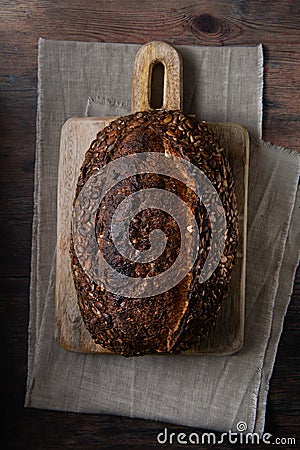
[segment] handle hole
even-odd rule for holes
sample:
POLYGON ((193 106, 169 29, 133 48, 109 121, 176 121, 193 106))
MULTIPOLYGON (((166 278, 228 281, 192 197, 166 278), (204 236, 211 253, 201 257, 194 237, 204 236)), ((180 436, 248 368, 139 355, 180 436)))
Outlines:
POLYGON ((154 109, 157 109, 162 108, 164 100, 164 80, 165 70, 164 66, 161 62, 157 62, 153 67, 152 69, 151 82, 151 90, 150 107, 154 109))

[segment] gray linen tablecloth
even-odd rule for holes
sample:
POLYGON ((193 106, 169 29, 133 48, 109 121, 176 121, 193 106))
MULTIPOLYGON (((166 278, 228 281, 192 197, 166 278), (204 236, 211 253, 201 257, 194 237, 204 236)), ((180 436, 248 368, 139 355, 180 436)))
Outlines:
POLYGON ((228 121, 240 123, 249 130, 251 138, 247 258, 245 343, 243 349, 233 356, 217 357, 148 356, 126 359, 118 356, 77 354, 62 349, 54 340, 54 313, 56 230, 56 196, 60 130, 64 122, 70 117, 87 115, 96 116, 124 115, 130 113, 130 98, 133 61, 139 45, 51 41, 40 39, 39 44, 39 79, 32 260, 27 391, 25 405, 30 407, 91 413, 115 414, 169 422, 224 431, 235 428, 237 421, 247 422, 248 431, 263 432, 268 385, 273 366, 284 317, 289 301, 299 254, 299 198, 297 191, 300 163, 299 154, 261 142, 263 69, 262 47, 202 47, 178 46, 184 62, 184 110, 208 121, 228 121))

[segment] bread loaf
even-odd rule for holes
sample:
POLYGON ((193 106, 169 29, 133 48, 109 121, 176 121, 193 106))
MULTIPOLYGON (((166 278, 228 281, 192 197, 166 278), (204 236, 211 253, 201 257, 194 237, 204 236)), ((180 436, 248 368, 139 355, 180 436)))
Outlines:
MULTIPOLYGON (((200 343, 206 336, 215 322, 224 300, 228 294, 228 288, 234 265, 238 236, 238 216, 231 171, 223 151, 205 122, 199 122, 195 117, 185 115, 180 111, 155 110, 137 113, 116 120, 99 133, 86 153, 77 184, 74 205, 83 188, 92 176, 109 163, 125 156, 146 152, 155 152, 184 159, 200 169, 212 183, 221 201, 225 214, 227 227, 223 252, 215 270, 206 281, 201 282, 200 275, 211 247, 213 217, 209 217, 205 206, 192 190, 182 182, 157 173, 141 173, 126 178, 113 186, 100 202, 95 221, 95 234, 99 250, 110 265, 123 275, 143 280, 157 276, 172 267, 181 250, 181 239, 179 227, 173 217, 165 211, 153 208, 144 209, 131 221, 129 233, 132 245, 141 252, 148 250, 151 245, 148 235, 156 228, 164 231, 166 238, 165 250, 155 261, 143 262, 130 261, 117 250, 110 235, 112 218, 117 207, 128 197, 141 190, 156 188, 173 193, 185 203, 194 216, 199 230, 199 248, 193 268, 181 280, 166 291, 152 296, 138 297, 111 292, 93 280, 86 269, 89 265, 89 250, 82 242, 81 250, 87 262, 84 270, 76 251, 72 233, 70 251, 72 271, 82 318, 94 341, 113 352, 126 356, 135 356, 153 353, 178 353, 200 343)), ((83 225, 89 219, 83 216, 83 225)))

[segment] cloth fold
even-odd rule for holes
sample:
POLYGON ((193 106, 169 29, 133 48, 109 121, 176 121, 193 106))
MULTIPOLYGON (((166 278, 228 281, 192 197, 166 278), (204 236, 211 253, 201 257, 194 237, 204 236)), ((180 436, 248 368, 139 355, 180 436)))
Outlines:
POLYGON ((250 157, 246 292, 245 344, 242 350, 235 355, 223 357, 148 356, 128 359, 113 355, 86 355, 69 352, 61 348, 54 340, 56 213, 56 197, 60 128, 70 116, 111 116, 129 114, 130 108, 131 78, 134 58, 139 46, 135 45, 53 41, 39 40, 39 89, 35 183, 35 200, 33 230, 27 391, 25 405, 31 407, 91 413, 109 413, 163 421, 223 431, 234 430, 238 421, 247 422, 248 431, 263 432, 267 392, 285 312, 288 305, 299 254, 297 243, 299 239, 299 200, 296 196, 300 166, 299 154, 260 141, 262 109, 262 47, 200 47, 178 46, 184 62, 184 109, 208 121, 228 121, 241 123, 249 130, 252 141, 250 157))

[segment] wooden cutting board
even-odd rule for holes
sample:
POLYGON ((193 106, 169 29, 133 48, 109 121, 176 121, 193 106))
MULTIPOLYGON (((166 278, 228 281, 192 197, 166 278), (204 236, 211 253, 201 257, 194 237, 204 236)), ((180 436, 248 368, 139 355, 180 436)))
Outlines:
MULTIPOLYGON (((77 303, 77 298, 72 276, 69 256, 72 207, 78 177, 85 153, 98 132, 117 117, 107 117, 105 118, 71 118, 64 125, 61 133, 60 152, 58 176, 57 225, 56 303, 55 314, 55 336, 58 343, 67 350, 88 353, 111 354, 93 341, 85 327, 77 303)), ((249 150, 249 136, 247 130, 238 124, 226 123, 209 123, 224 149, 232 168, 239 214, 239 241, 236 261, 228 298, 224 302, 215 326, 210 332, 208 339, 200 345, 184 353, 188 355, 201 355, 206 354, 221 355, 234 353, 240 349, 243 343, 244 327, 245 283, 247 212, 248 178, 249 150)), ((150 109, 151 97, 151 76, 154 65, 158 61, 164 65, 164 92, 162 109, 181 109, 182 101, 182 63, 179 55, 174 49, 165 43, 153 42, 141 48, 136 57, 134 69, 132 103, 132 112, 150 109)))

